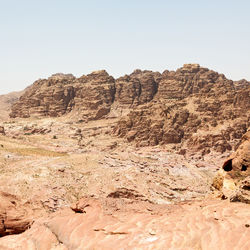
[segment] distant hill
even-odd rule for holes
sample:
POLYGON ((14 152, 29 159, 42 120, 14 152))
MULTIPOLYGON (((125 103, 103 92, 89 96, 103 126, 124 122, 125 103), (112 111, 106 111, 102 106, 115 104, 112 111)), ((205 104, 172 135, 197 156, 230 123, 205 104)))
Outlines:
POLYGON ((0 95, 0 121, 4 120, 9 118, 9 114, 11 109, 11 105, 15 103, 24 92, 24 90, 22 91, 16 92, 12 92, 4 95, 0 95))

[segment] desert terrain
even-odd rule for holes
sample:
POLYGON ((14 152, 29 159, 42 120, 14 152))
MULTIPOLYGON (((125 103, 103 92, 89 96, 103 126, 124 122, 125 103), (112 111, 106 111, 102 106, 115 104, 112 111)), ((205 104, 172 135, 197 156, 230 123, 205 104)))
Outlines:
POLYGON ((115 79, 103 70, 78 78, 70 74, 56 74, 46 79, 40 79, 23 92, 0 96, 1 109, 0 120, 0 249, 64 249, 246 249, 250 249, 250 97, 250 82, 244 80, 235 82, 216 72, 196 64, 187 64, 175 71, 156 72, 136 70, 131 74, 115 79))

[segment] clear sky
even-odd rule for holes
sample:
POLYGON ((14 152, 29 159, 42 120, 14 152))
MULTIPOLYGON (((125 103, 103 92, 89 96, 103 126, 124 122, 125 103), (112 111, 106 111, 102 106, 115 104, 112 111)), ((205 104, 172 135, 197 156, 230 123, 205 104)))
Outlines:
POLYGON ((105 69, 112 75, 116 77, 129 73, 138 68, 143 69, 148 69, 161 72, 166 69, 174 70, 180 67, 185 63, 197 63, 225 74, 229 78, 236 80, 244 78, 250 81, 250 0, 126 0, 0 0, 0 94, 22 89, 31 84, 38 78, 44 78, 56 72, 71 73, 77 76, 89 73, 94 70, 105 69))

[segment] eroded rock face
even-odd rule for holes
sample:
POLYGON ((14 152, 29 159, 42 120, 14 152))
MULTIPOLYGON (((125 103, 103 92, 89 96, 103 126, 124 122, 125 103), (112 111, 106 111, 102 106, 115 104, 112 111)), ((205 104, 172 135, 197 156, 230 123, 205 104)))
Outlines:
POLYGON ((241 142, 238 147, 236 151, 226 160, 221 169, 218 173, 214 180, 214 186, 222 192, 223 197, 229 198, 232 201, 241 201, 246 203, 250 203, 250 131, 248 131, 242 138, 241 142))
POLYGON ((136 106, 140 104, 144 104, 152 100, 157 92, 158 88, 158 83, 161 77, 161 74, 156 72, 148 71, 135 70, 131 75, 127 75, 123 77, 121 77, 116 80, 116 94, 115 99, 119 106, 128 107, 136 106))
POLYGON ((101 200, 86 198, 81 200, 70 209, 67 209, 57 212, 49 218, 40 220, 34 223, 30 229, 24 233, 19 235, 3 237, 0 241, 0 249, 43 250, 58 249, 56 250, 78 249, 164 249, 249 249, 250 245, 250 233, 248 221, 250 219, 248 211, 249 207, 245 204, 237 203, 233 203, 229 204, 225 201, 207 201, 190 203, 186 203, 175 205, 157 205, 146 202, 133 202, 125 200, 117 200, 112 198, 101 200))
POLYGON ((79 117, 85 120, 94 120, 99 119, 103 117, 109 113, 112 104, 114 100, 115 90, 115 81, 113 77, 109 76, 107 72, 103 70, 104 71, 97 71, 90 74, 86 76, 83 76, 76 80, 73 86, 74 88, 75 95, 72 101, 73 105, 73 110, 79 113, 79 117))
POLYGON ((0 192, 0 237, 3 236, 13 234, 17 234, 23 232, 29 228, 33 221, 32 218, 32 212, 28 205, 24 205, 16 196, 3 192, 0 192))
POLYGON ((25 118, 34 116, 39 117, 49 116, 54 117, 63 115, 72 111, 73 110, 79 113, 79 119, 97 119, 101 118, 108 113, 113 102, 115 92, 114 81, 113 77, 109 76, 106 71, 97 71, 85 76, 83 76, 77 79, 73 75, 57 74, 50 77, 51 78, 36 81, 21 97, 17 103, 15 103, 12 107, 11 117, 21 117, 25 118))
POLYGON ((62 115, 72 108, 72 101, 74 94, 74 90, 72 84, 75 79, 74 75, 56 74, 46 79, 41 79, 37 81, 20 97, 19 101, 12 106, 12 110, 9 117, 19 117, 26 118, 32 116, 42 117, 43 116, 51 116, 53 117, 62 115))
POLYGON ((126 138, 130 142, 134 142, 139 146, 166 144, 178 144, 178 148, 195 152, 200 151, 203 155, 208 153, 212 150, 222 153, 233 148, 250 125, 250 83, 244 80, 236 82, 229 80, 223 75, 196 64, 186 64, 181 68, 175 71, 165 71, 161 74, 157 72, 136 70, 132 74, 121 77, 116 80, 105 71, 98 71, 76 79, 73 75, 56 74, 46 80, 37 80, 12 107, 11 117, 50 116, 60 116, 68 113, 73 114, 80 120, 87 121, 105 118, 107 115, 121 117, 114 130, 115 135, 126 138))
POLYGON ((250 124, 250 85, 245 82, 241 88, 236 87, 233 81, 226 79, 224 75, 196 65, 189 64, 184 66, 176 71, 165 71, 161 76, 158 86, 158 91, 151 102, 136 107, 127 115, 120 120, 114 130, 115 134, 121 137, 125 137, 129 141, 134 141, 137 145, 141 146, 163 144, 179 143, 182 148, 191 150, 195 152, 200 151, 204 154, 209 153, 211 149, 221 153, 231 149, 235 144, 231 142, 240 138, 246 131, 250 124))

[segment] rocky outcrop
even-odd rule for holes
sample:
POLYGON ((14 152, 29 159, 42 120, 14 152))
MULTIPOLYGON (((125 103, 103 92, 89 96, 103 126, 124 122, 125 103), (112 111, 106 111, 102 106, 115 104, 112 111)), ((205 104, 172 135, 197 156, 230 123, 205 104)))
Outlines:
POLYGON ((250 204, 250 129, 242 138, 241 142, 238 146, 237 150, 226 160, 221 169, 218 173, 214 180, 213 185, 216 189, 220 190, 223 197, 228 198, 232 201, 241 201, 250 204))
POLYGON ((148 71, 135 70, 131 75, 126 75, 117 79, 116 82, 116 91, 115 100, 119 106, 124 107, 128 107, 137 106, 141 104, 145 104, 153 99, 155 94, 157 93, 159 80, 161 79, 161 74, 156 72, 148 71))
POLYGON ((12 106, 12 110, 9 117, 21 117, 26 118, 31 116, 35 116, 39 117, 44 116, 58 116, 63 115, 66 111, 71 109, 72 105, 72 101, 74 94, 74 90, 72 84, 75 79, 74 75, 56 74, 46 79, 39 79, 20 97, 19 101, 12 106))
POLYGON ((12 106, 11 117, 28 117, 35 116, 39 117, 50 116, 54 117, 63 115, 72 111, 78 115, 80 119, 84 120, 99 119, 110 113, 111 105, 114 103, 115 108, 130 108, 151 101, 157 92, 159 79, 161 78, 161 74, 150 71, 135 70, 131 75, 127 75, 116 80, 112 77, 105 71, 101 70, 76 79, 73 75, 57 74, 45 79, 36 81, 26 93, 21 96, 20 100, 12 106))
POLYGON ((106 71, 97 71, 85 76, 83 76, 77 79, 73 75, 57 74, 50 77, 46 80, 46 79, 36 81, 20 98, 12 107, 11 117, 22 117, 24 118, 33 116, 38 117, 43 117, 47 116, 56 117, 71 112, 73 109, 79 115, 79 119, 87 120, 94 119, 99 119, 108 113, 109 113, 110 107, 113 102, 115 91, 114 81, 113 77, 109 76, 106 71))
POLYGON ((33 221, 32 218, 32 210, 28 207, 30 206, 22 204, 21 200, 19 199, 15 196, 4 192, 0 192, 0 237, 3 236, 13 234, 17 234, 23 232, 29 228, 33 221))
POLYGON ((248 83, 238 90, 233 81, 229 80, 223 75, 202 67, 196 64, 194 65, 187 64, 176 71, 165 71, 161 76, 158 86, 158 91, 152 101, 144 105, 137 106, 127 115, 120 120, 114 130, 115 134, 121 137, 125 137, 129 141, 134 141, 138 146, 142 146, 162 144, 174 144, 178 143, 181 147, 195 152, 200 151, 204 154, 208 153, 212 150, 222 153, 236 145, 233 141, 240 139, 247 129, 250 124, 250 86, 248 83))
POLYGON ((75 116, 78 120, 85 121, 101 119, 107 116, 112 117, 121 117, 113 132, 115 135, 126 138, 129 142, 134 142, 139 146, 166 144, 177 144, 182 149, 194 151, 201 151, 203 155, 208 153, 212 150, 222 153, 233 149, 250 124, 250 83, 244 80, 236 82, 229 80, 223 75, 196 64, 185 64, 182 68, 172 71, 165 71, 161 74, 157 72, 136 70, 132 74, 121 77, 116 80, 105 71, 98 71, 76 79, 73 75, 56 74, 47 79, 39 80, 30 87, 12 107, 11 117, 32 117, 59 116, 70 113, 75 116))
POLYGON ((84 120, 94 120, 102 118, 109 113, 112 104, 114 100, 115 90, 115 81, 113 77, 109 76, 107 72, 103 70, 104 71, 97 71, 90 74, 86 76, 83 76, 76 80, 73 86, 74 90, 74 97, 72 101, 72 107, 73 111, 78 113, 80 118, 84 120))
POLYGON ((8 94, 2 95, 0 95, 0 121, 4 121, 8 120, 10 111, 11 111, 11 106, 16 102, 17 102, 20 97, 25 91, 24 89, 23 91, 17 92, 12 92, 8 94))
POLYGON ((74 249, 172 249, 238 249, 247 250, 250 246, 250 232, 248 222, 250 218, 248 205, 239 203, 233 203, 229 204, 225 201, 208 201, 189 203, 184 203, 176 205, 157 205, 145 202, 134 202, 109 198, 105 200, 101 200, 85 198, 81 200, 71 209, 67 209, 57 212, 49 218, 35 222, 30 229, 19 235, 8 236, 0 239, 0 249, 41 250, 48 250, 55 249, 59 250, 74 249))
POLYGON ((250 82, 245 79, 241 79, 243 80, 235 81, 234 80, 234 84, 236 88, 237 89, 241 89, 246 87, 249 86, 250 82))

